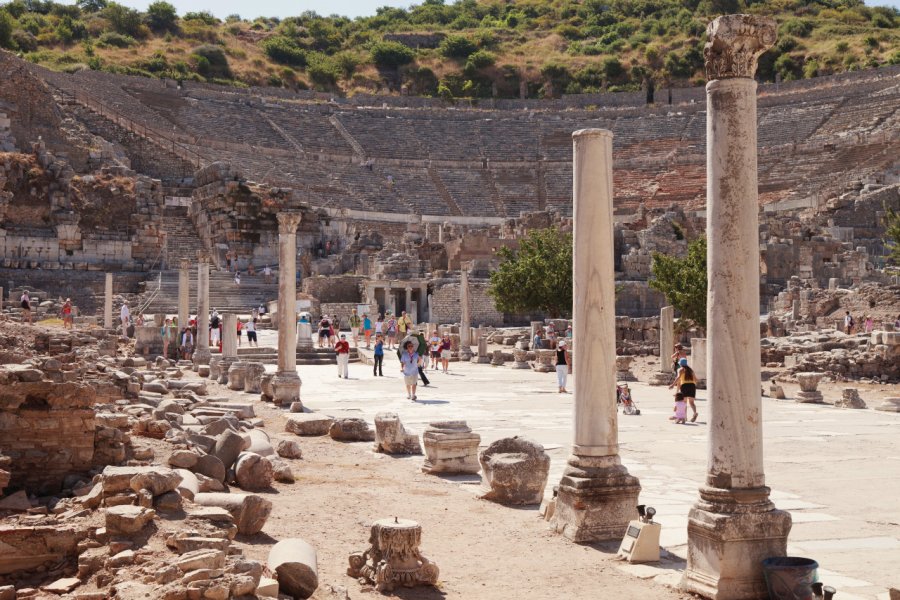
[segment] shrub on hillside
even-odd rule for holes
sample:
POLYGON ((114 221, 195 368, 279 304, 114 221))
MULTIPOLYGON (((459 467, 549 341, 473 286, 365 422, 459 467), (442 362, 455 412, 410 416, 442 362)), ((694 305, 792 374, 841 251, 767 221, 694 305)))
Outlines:
POLYGON ((265 39, 259 45, 270 59, 280 64, 301 67, 305 66, 307 62, 306 53, 303 49, 299 48, 294 41, 286 37, 280 35, 276 35, 265 39))
POLYGON ((445 38, 441 43, 439 49, 440 53, 447 58, 456 59, 466 59, 477 50, 476 44, 467 37, 460 35, 452 35, 445 38))
POLYGON ((147 9, 147 22, 151 29, 156 32, 175 31, 178 17, 176 8, 171 4, 162 0, 159 0, 150 4, 147 9))
POLYGON ((135 38, 140 38, 145 37, 146 32, 141 13, 135 10, 113 2, 108 5, 103 11, 103 17, 108 21, 114 32, 135 38))
POLYGON ((229 79, 233 77, 225 52, 221 47, 209 44, 205 44, 197 47, 193 51, 193 56, 205 59, 205 63, 198 60, 198 67, 197 72, 208 78, 216 78, 229 79))
POLYGON ((15 45, 12 36, 14 28, 14 21, 11 15, 4 10, 0 10, 0 47, 8 49, 14 49, 15 45))
POLYGON ((372 59, 379 68, 385 69, 396 68, 413 62, 415 55, 414 51, 408 47, 397 42, 389 41, 381 41, 373 45, 371 49, 372 59))
POLYGON ((98 39, 97 45, 101 47, 108 47, 127 48, 138 44, 137 40, 131 36, 113 32, 107 32, 100 35, 98 39))

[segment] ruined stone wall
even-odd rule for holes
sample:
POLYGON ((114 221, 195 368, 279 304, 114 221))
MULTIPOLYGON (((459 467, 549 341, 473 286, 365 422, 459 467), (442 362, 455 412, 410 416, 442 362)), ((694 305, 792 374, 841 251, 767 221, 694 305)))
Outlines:
POLYGON ((664 294, 650 288, 646 281, 616 281, 616 315, 620 315, 632 317, 650 317, 659 314, 659 309, 666 304, 664 294))
MULTIPOLYGON (((93 314, 102 308, 106 273, 98 271, 88 271, 0 268, 0 284, 7 295, 15 288, 24 287, 33 290, 43 290, 53 297, 71 298, 78 308, 81 314, 93 314)), ((147 272, 119 272, 114 273, 114 294, 138 294, 141 290, 141 283, 147 279, 147 272)))
POLYGON ((0 373, 0 447, 12 460, 9 490, 23 489, 38 494, 54 493, 61 488, 65 477, 69 474, 88 471, 93 465, 95 438, 94 392, 89 386, 76 383, 56 383, 44 380, 41 370, 23 365, 5 365, 0 373))
MULTIPOLYGON (((470 317, 472 326, 486 325, 491 326, 500 326, 504 324, 504 315, 495 309, 494 300, 487 293, 489 282, 485 280, 479 280, 469 279, 470 317)), ((459 281, 435 285, 431 300, 431 309, 432 321, 443 323, 458 323, 461 318, 461 306, 459 300, 459 281)))
POLYGON ((316 298, 322 303, 346 303, 359 304, 362 299, 360 286, 365 277, 356 275, 345 275, 341 276, 323 277, 318 276, 305 278, 302 283, 302 291, 316 298))

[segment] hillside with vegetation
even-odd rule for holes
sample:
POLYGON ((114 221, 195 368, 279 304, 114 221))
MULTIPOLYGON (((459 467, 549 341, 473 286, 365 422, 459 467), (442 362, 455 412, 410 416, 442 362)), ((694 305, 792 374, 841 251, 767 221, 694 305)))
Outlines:
POLYGON ((40 0, 13 0, 0 6, 0 46, 48 68, 73 72, 84 69, 243 86, 271 86, 342 93, 402 93, 449 98, 477 97, 518 97, 525 88, 529 97, 549 97, 563 94, 641 89, 642 85, 685 87, 704 83, 702 51, 707 23, 718 14, 738 12, 774 16, 779 24, 779 42, 760 60, 759 77, 768 81, 806 78, 900 63, 900 11, 889 7, 866 7, 861 0, 466 0, 450 4, 440 0, 428 0, 407 10, 383 7, 372 16, 351 19, 308 12, 296 17, 246 20, 234 14, 223 21, 206 12, 179 14, 171 3, 156 0, 143 13, 108 0, 81 0, 76 6, 40 0))

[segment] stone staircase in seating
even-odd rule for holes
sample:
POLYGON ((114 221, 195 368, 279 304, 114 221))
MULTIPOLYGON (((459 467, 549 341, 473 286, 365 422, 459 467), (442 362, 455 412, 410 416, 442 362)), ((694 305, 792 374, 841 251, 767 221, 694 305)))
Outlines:
MULTIPOLYGON (((336 352, 330 348, 314 348, 309 350, 297 350, 296 357, 298 366, 336 364, 336 352)), ((261 362, 265 364, 277 364, 277 349, 270 347, 248 347, 244 339, 244 345, 238 348, 238 360, 261 362)), ((349 363, 357 363, 361 362, 360 356, 356 348, 351 348, 349 363)))
MULTIPOLYGON (((256 306, 277 298, 278 292, 277 276, 273 276, 271 283, 266 284, 262 275, 250 276, 242 273, 241 285, 234 283, 233 274, 222 271, 210 270, 210 310, 215 309, 222 314, 233 313, 240 315, 249 315, 256 306)), ((178 270, 163 271, 159 292, 146 309, 145 314, 178 314, 178 270)), ((196 296, 197 262, 195 257, 191 262, 192 266, 189 272, 190 291, 189 296, 189 309, 192 315, 196 313, 197 301, 196 296)), ((157 273, 146 283, 145 297, 157 290, 160 274, 157 273)))

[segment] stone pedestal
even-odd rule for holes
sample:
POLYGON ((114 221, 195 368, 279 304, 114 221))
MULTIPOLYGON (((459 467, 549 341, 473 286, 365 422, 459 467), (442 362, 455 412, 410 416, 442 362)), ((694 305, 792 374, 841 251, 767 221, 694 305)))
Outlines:
POLYGON ((178 286, 178 322, 179 330, 187 326, 189 319, 189 277, 190 261, 186 260, 182 260, 180 264, 178 286))
POLYGON ((112 313, 113 307, 113 278, 112 273, 106 273, 105 276, 104 301, 104 329, 113 329, 113 317, 112 313))
POLYGON ((483 473, 482 484, 485 492, 481 497, 504 505, 534 505, 542 503, 549 470, 550 460, 542 445, 529 439, 517 436, 510 438, 503 438, 492 443, 479 457, 483 473))
POLYGON ((535 351, 536 357, 534 365, 534 370, 538 372, 555 372, 556 350, 542 350, 544 349, 535 351))
POLYGON ((370 536, 370 546, 366 551, 350 554, 347 574, 360 580, 360 582, 374 585, 379 592, 389 592, 398 587, 412 587, 420 585, 434 585, 437 581, 440 569, 420 552, 421 528, 417 522, 394 517, 378 520, 372 526, 370 536))
POLYGON ((761 565, 763 558, 784 556, 791 523, 790 514, 774 509, 764 477, 760 361, 759 253, 758 230, 756 84, 753 79, 757 58, 775 42, 775 21, 769 18, 744 15, 730 15, 716 18, 707 29, 710 40, 705 47, 707 74, 707 173, 708 303, 707 314, 708 344, 709 434, 706 484, 699 489, 699 499, 689 513, 687 564, 681 588, 713 600, 745 600, 768 598, 761 565))
POLYGON ((631 372, 630 367, 634 360, 634 356, 616 356, 616 381, 635 381, 637 380, 633 373, 631 372))
POLYGON ((422 468, 424 473, 467 474, 473 474, 478 472, 480 468, 478 460, 478 449, 480 442, 480 436, 472 431, 467 425, 465 421, 440 421, 430 423, 423 436, 426 458, 422 468))
POLYGON ((505 363, 505 359, 503 353, 503 351, 498 349, 493 352, 491 356, 490 363, 493 366, 503 366, 505 363))
POLYGON ((573 338, 578 350, 573 355, 575 384, 574 413, 574 444, 558 488, 556 508, 550 521, 554 529, 572 541, 581 542, 621 539, 630 521, 636 518, 640 484, 619 461, 615 368, 616 361, 613 220, 612 133, 605 130, 590 129, 573 133, 574 155, 574 241, 573 338))
POLYGON ((273 399, 275 404, 289 406, 294 402, 299 402, 301 381, 296 369, 297 332, 296 325, 296 230, 301 220, 301 212, 286 212, 278 213, 279 233, 279 289, 277 315, 278 323, 278 365, 276 376, 272 379, 273 399))
POLYGON ((209 347, 209 257, 200 255, 198 263, 197 296, 198 303, 197 314, 197 334, 195 340, 195 349, 192 355, 194 370, 198 370, 199 365, 208 365, 211 355, 209 347))
POLYGON ((512 369, 527 369, 531 368, 527 360, 527 356, 528 352, 517 344, 513 351, 514 362, 512 365, 512 369))
POLYGON ((296 346, 298 350, 312 350, 314 345, 312 338, 312 323, 297 323, 297 341, 296 346))
POLYGON ((487 344, 487 340, 484 336, 478 338, 478 353, 476 358, 473 358, 473 362, 476 362, 480 364, 486 364, 491 362, 491 357, 488 353, 487 344))
POLYGON ((823 403, 823 395, 817 390, 817 386, 820 380, 824 377, 824 373, 811 372, 809 373, 798 373, 796 376, 802 390, 797 393, 796 400, 799 403, 823 403))
POLYGON ((865 409, 867 406, 864 400, 859 396, 858 391, 854 388, 844 388, 842 391, 842 398, 836 402, 834 407, 858 409, 865 409))
POLYGON ((394 455, 415 455, 422 454, 420 443, 417 435, 406 431, 397 414, 390 412, 377 413, 375 420, 375 440, 374 451, 394 455))

